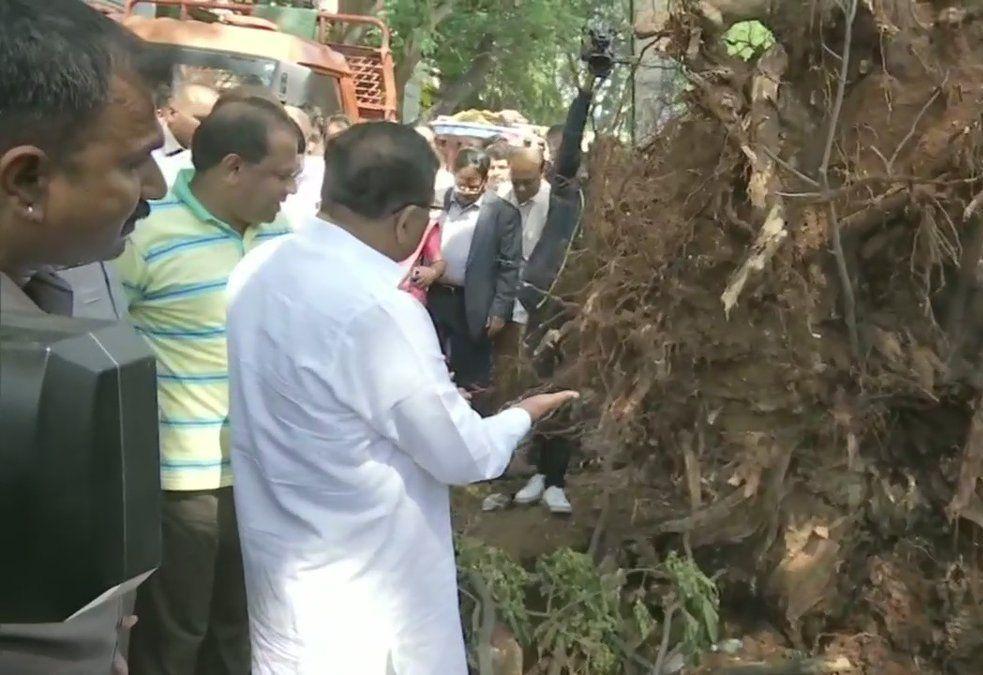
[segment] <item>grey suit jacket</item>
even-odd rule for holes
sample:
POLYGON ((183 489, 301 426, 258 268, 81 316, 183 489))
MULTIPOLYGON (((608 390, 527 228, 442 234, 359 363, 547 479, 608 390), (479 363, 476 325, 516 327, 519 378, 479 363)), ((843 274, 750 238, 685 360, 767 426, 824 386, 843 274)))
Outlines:
MULTIPOLYGON (((466 313, 469 333, 476 340, 484 334, 489 317, 499 317, 507 321, 511 319, 516 295, 522 258, 522 236, 521 215, 514 206, 493 193, 487 193, 482 204, 468 257, 464 290, 466 313)), ((445 211, 449 208, 452 195, 451 190, 445 198, 445 211)))
MULTIPOLYGON (((109 675, 113 670, 114 659, 118 651, 125 654, 126 640, 120 641, 118 626, 122 618, 133 613, 136 586, 144 579, 145 575, 134 579, 101 598, 85 611, 62 623, 32 624, 0 624, 0 675, 109 675)), ((73 294, 71 286, 60 276, 45 272, 35 276, 29 285, 30 296, 6 276, 0 273, 0 308, 5 311, 42 312, 72 316, 73 294)), ((16 552, 4 551, 0 555, 16 555, 16 552)))

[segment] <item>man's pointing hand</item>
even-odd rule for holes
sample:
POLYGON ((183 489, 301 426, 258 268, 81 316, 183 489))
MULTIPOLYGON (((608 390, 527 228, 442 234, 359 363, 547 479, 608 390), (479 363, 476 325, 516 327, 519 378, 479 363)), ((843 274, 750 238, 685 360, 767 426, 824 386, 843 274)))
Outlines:
POLYGON ((580 398, 579 392, 568 390, 554 393, 535 395, 525 399, 518 403, 517 407, 528 412, 534 423, 546 417, 554 412, 566 403, 580 398))

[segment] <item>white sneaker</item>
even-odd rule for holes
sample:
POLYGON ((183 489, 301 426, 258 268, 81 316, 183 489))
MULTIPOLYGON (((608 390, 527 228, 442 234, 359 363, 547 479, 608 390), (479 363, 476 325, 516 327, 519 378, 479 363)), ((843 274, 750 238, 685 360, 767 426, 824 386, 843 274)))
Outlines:
POLYGON ((552 486, 545 489, 542 498, 543 503, 547 506, 550 511, 555 514, 568 514, 572 513, 572 507, 565 494, 564 489, 556 486, 552 486))
POLYGON ((535 474, 519 492, 514 496, 514 501, 519 504, 531 504, 537 502, 543 495, 545 487, 545 474, 535 474))

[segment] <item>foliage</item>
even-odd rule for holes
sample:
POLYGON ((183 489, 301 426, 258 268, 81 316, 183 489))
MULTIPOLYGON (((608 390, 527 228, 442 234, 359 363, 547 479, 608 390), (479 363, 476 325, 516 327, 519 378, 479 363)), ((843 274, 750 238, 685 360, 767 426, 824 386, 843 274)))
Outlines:
POLYGON ((644 641, 653 631, 657 625, 657 623, 648 607, 642 598, 637 598, 632 606, 632 613, 635 624, 635 628, 638 632, 639 636, 639 642, 644 641))
POLYGON ((738 57, 746 61, 752 60, 768 49, 775 43, 775 39, 771 31, 759 21, 754 20, 740 22, 733 24, 723 37, 729 55, 738 57))
POLYGON ((591 19, 598 16, 627 37, 627 1, 621 0, 385 0, 386 16, 393 33, 393 41, 398 69, 407 73, 421 60, 439 83, 439 91, 425 92, 424 101, 430 98, 438 102, 456 84, 464 82, 468 90, 455 107, 512 108, 521 110, 532 120, 546 124, 561 121, 575 84, 574 67, 580 52, 582 31, 591 19))
POLYGON ((622 665, 647 644, 659 625, 652 610, 665 617, 670 613, 681 626, 678 650, 691 658, 719 641, 719 594, 715 583, 691 560, 671 553, 657 569, 635 569, 632 573, 642 575, 642 584, 628 583, 625 570, 595 565, 590 555, 563 548, 539 559, 531 574, 504 552, 467 536, 456 539, 458 573, 465 635, 473 662, 483 620, 482 594, 492 599, 495 619, 508 627, 521 645, 535 645, 541 658, 559 659, 571 674, 602 674, 619 672, 622 665), (646 583, 648 579, 660 580, 654 587, 646 583))
POLYGON ((624 622, 621 612, 621 592, 625 579, 623 571, 602 575, 588 555, 564 547, 538 561, 536 567, 541 592, 546 600, 546 617, 536 629, 537 645, 541 653, 565 654, 571 665, 572 673, 575 663, 581 667, 580 672, 601 674, 615 672, 621 662, 622 650, 620 636, 624 622))
MULTIPOLYGON (((476 605, 475 593, 470 580, 470 573, 475 573, 483 579, 495 604, 498 618, 509 627, 521 644, 529 645, 532 631, 530 618, 526 605, 526 586, 530 583, 531 577, 521 566, 500 549, 482 544, 476 540, 466 537, 461 537, 456 541, 459 582, 462 589, 470 589, 467 599, 476 605)), ((469 633, 473 633, 476 626, 472 625, 469 633)))
MULTIPOLYGON (((535 123, 547 125, 562 122, 578 82, 579 58, 585 26, 599 23, 610 27, 615 35, 615 46, 621 60, 631 60, 631 0, 340 0, 342 13, 379 13, 380 7, 392 33, 392 46, 396 67, 397 87, 400 91, 419 65, 427 75, 420 98, 425 109, 445 103, 454 110, 470 108, 518 109, 535 123), (453 91, 453 102, 444 100, 453 91)), ((620 67, 598 93, 595 116, 599 130, 614 131, 614 127, 625 128, 630 120, 630 81, 628 67, 620 67)), ((313 0, 256 0, 258 4, 289 6, 310 6, 313 0)))
POLYGON ((667 575, 674 593, 677 597, 678 611, 683 618, 683 631, 681 646, 683 653, 691 657, 707 649, 719 640, 719 591, 714 581, 706 576, 695 562, 689 558, 681 558, 673 550, 659 568, 667 575))

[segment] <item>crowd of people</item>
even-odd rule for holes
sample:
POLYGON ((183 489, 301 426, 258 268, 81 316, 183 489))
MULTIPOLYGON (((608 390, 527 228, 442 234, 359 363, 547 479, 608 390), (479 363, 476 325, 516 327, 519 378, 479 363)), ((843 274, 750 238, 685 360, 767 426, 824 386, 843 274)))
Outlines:
MULTIPOLYGON (((281 103, 269 90, 245 86, 222 90, 186 82, 161 103, 140 41, 77 0, 3 0, 0 11, 0 310, 72 314, 74 289, 57 271, 94 262, 124 289, 112 306, 144 339, 156 358, 159 420, 162 555, 158 569, 137 591, 128 665, 133 673, 376 673, 467 673, 458 605, 447 487, 500 477, 533 425, 578 395, 573 392, 535 395, 501 409, 493 381, 495 361, 516 356, 580 217, 580 149, 593 88, 579 92, 564 126, 551 129, 543 146, 511 147, 498 141, 449 151, 429 130, 390 123, 357 124, 342 116, 320 119, 281 103)), ((78 625, 0 625, 0 673, 94 673, 124 670, 121 634, 133 623, 127 602, 95 603, 101 618, 78 625)), ((572 511, 563 484, 571 449, 568 440, 534 434, 538 471, 514 498, 520 504, 543 502, 555 514, 572 511)))

